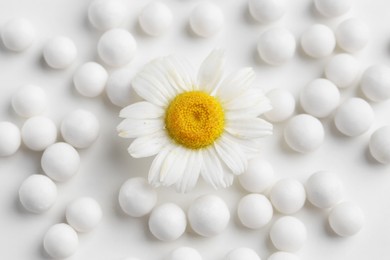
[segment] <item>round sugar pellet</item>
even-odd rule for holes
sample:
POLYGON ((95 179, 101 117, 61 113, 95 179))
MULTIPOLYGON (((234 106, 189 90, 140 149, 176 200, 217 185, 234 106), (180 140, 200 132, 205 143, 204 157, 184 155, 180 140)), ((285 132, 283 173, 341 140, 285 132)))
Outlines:
POLYGON ((295 53, 296 46, 296 42, 294 37, 292 33, 288 30, 284 28, 272 28, 265 32, 261 35, 257 44, 257 49, 258 53, 263 60, 267 63, 273 65, 281 65, 285 63, 293 57, 295 53))
POLYGON ((152 234, 158 239, 164 241, 172 241, 177 239, 184 233, 187 224, 185 212, 177 205, 173 203, 165 203, 154 208, 150 215, 149 220, 149 229, 152 234))
POLYGON ((281 0, 249 0, 248 3, 249 11, 252 17, 259 22, 264 23, 269 23, 274 22, 282 18, 282 17, 285 13, 285 5, 283 1, 281 0))
POLYGON ((274 122, 280 122, 284 121, 290 117, 291 117, 295 110, 296 103, 294 97, 290 91, 283 89, 273 89, 267 93, 267 97, 268 97, 270 101, 273 109, 265 113, 265 116, 269 121, 274 122))
POLYGON ((272 218, 273 214, 273 210, 272 206, 270 202, 264 195, 258 194, 250 194, 245 196, 239 201, 237 210, 238 216, 242 224, 246 227, 253 229, 258 229, 263 227, 269 223, 272 218))
POLYGON ((29 211, 37 214, 45 212, 53 206, 56 200, 57 196, 57 188, 54 182, 46 176, 38 174, 34 174, 25 179, 19 189, 19 199, 24 208, 29 211))
POLYGON ((79 232, 88 232, 94 229, 100 222, 102 218, 103 213, 101 208, 99 204, 95 199, 88 197, 83 197, 75 200, 70 203, 66 208, 66 214, 65 212, 67 222, 76 230, 79 232))
POLYGON ((365 70, 362 76, 361 81, 361 89, 366 97, 373 101, 382 101, 386 100, 390 98, 390 67, 383 65, 374 65, 365 70))
POLYGON ((390 127, 389 125, 378 128, 372 135, 371 135, 369 143, 369 149, 372 156, 379 162, 386 164, 390 163, 390 127))
POLYGON ((334 83, 337 87, 342 88, 346 88, 350 86, 357 81, 360 71, 359 65, 357 59, 352 56, 348 54, 338 54, 331 58, 331 60, 326 64, 325 69, 325 74, 327 78, 334 83))
POLYGON ((356 52, 364 48, 367 44, 370 38, 370 33, 369 28, 367 24, 361 20, 357 18, 349 18, 339 24, 335 31, 338 46, 344 50, 348 52, 356 52))
POLYGON ((21 132, 22 139, 24 144, 30 149, 36 151, 42 151, 55 142, 57 138, 57 128, 54 122, 50 119, 46 117, 40 116, 36 116, 30 118, 26 120, 22 127, 21 132))
POLYGON ((49 228, 44 237, 43 245, 45 250, 52 258, 61 259, 69 257, 75 253, 78 247, 79 242, 77 233, 73 228, 68 225, 64 223, 56 224, 49 228))
POLYGON ((330 226, 337 235, 344 236, 352 236, 356 234, 361 230, 363 226, 365 221, 365 217, 363 212, 360 207, 356 204, 352 202, 342 202, 334 207, 331 211, 328 218, 330 226))
POLYGON ((81 95, 88 97, 96 97, 101 94, 104 90, 108 78, 108 74, 105 68, 99 64, 95 62, 87 62, 78 68, 73 76, 73 82, 76 89, 81 95))
POLYGON ((167 258, 166 260, 184 260, 182 259, 189 260, 202 260, 202 257, 196 249, 189 247, 179 247, 171 252, 167 258))
POLYGON ((343 185, 339 178, 335 177, 337 176, 331 172, 327 171, 319 171, 312 174, 308 179, 306 183, 306 191, 307 197, 310 202, 317 207, 322 208, 328 208, 332 207, 338 203, 343 199, 344 195, 344 190, 343 185))
POLYGON ((151 2, 145 6, 141 13, 139 17, 139 21, 140 25, 144 32, 152 36, 159 36, 163 34, 168 31, 171 26, 173 20, 173 16, 171 10, 162 2, 157 1, 155 2, 151 2))
POLYGON ((100 128, 99 122, 95 115, 90 112, 86 110, 81 109, 77 109, 65 116, 61 123, 61 132, 62 136, 66 142, 77 148, 83 149, 89 147, 97 138, 99 134, 100 128))
POLYGON ((149 185, 145 179, 137 177, 129 179, 121 186, 119 194, 119 203, 123 211, 127 214, 133 217, 139 217, 143 216, 147 214, 152 210, 155 205, 157 201, 157 194, 155 190, 151 185, 149 185))
POLYGON ((310 56, 314 58, 322 58, 330 55, 334 50, 336 45, 336 41, 335 36, 332 30, 328 27, 324 25, 320 24, 315 24, 310 27, 302 34, 301 39, 301 45, 305 53, 310 56))
POLYGON ((43 48, 43 56, 46 62, 51 68, 58 69, 64 69, 70 66, 75 60, 77 56, 77 49, 74 43, 70 38, 62 36, 58 36, 47 41, 43 48))
POLYGON ((19 115, 23 117, 30 117, 39 115, 43 113, 46 109, 48 105, 47 95, 45 91, 40 87, 33 85, 24 85, 16 91, 12 97, 12 106, 15 112, 19 115))
POLYGON ((95 0, 89 5, 88 12, 88 17, 91 24, 96 28, 100 30, 108 30, 120 26, 123 22, 126 15, 126 8, 122 1, 118 0, 95 0))
POLYGON ((251 248, 241 247, 242 248, 238 248, 231 251, 226 255, 224 259, 227 260, 243 260, 241 259, 250 260, 261 260, 257 253, 252 249, 251 248))
POLYGON ((230 213, 228 208, 225 202, 220 198, 214 195, 204 195, 197 198, 190 206, 187 214, 190 226, 196 233, 202 236, 208 237, 215 236, 223 232, 227 226, 230 219, 230 213))
POLYGON ((21 142, 21 134, 19 128, 14 124, 10 122, 4 121, 0 123, 0 157, 3 157, 13 155, 19 149, 21 142))
POLYGON ((336 109, 339 104, 340 100, 340 93, 337 87, 330 81, 326 79, 319 78, 312 81, 301 90, 300 95, 300 103, 304 111, 309 114, 318 118, 323 118, 328 116, 336 109))
POLYGON ((191 12, 189 19, 190 26, 193 32, 202 37, 209 37, 214 35, 220 31, 224 24, 224 16, 220 8, 216 5, 210 2, 202 2, 195 7, 191 12))
POLYGON ((273 225, 270 230, 270 238, 274 246, 278 249, 283 251, 292 252, 298 251, 303 246, 306 241, 307 237, 307 233, 305 225, 298 219, 294 217, 290 216, 285 216, 278 219, 273 225))
POLYGON ((292 253, 287 252, 283 252, 279 251, 274 253, 267 258, 267 260, 300 260, 300 258, 296 255, 292 253))
POLYGON ((320 147, 323 142, 324 138, 324 129, 322 123, 316 118, 310 115, 304 114, 299 115, 295 116, 289 120, 284 130, 284 138, 289 147, 298 152, 303 153, 307 153, 315 150, 320 147))
POLYGON ((340 16, 346 13, 351 9, 352 5, 350 0, 314 0, 314 3, 316 8, 319 12, 320 13, 326 17, 335 17, 340 16))
POLYGON ((334 121, 336 127, 339 131, 345 135, 353 137, 360 135, 367 131, 371 126, 373 124, 375 115, 372 108, 364 99, 358 98, 353 97, 348 99, 341 104, 337 110, 335 114, 334 121))
POLYGON ((281 213, 286 214, 293 214, 299 211, 303 206, 306 200, 306 195, 304 187, 299 181, 292 179, 282 179, 275 184, 272 188, 270 192, 270 200, 275 208, 277 210, 281 213))
POLYGON ((130 32, 123 29, 111 29, 102 35, 98 42, 97 48, 99 57, 109 66, 116 67, 123 66, 127 64, 132 60, 135 55, 137 49, 137 45, 136 41, 130 32))
POLYGON ((239 181, 242 187, 246 190, 250 192, 257 193, 262 193, 273 184, 274 178, 274 171, 272 165, 267 161, 258 157, 256 157, 249 160, 247 170, 242 174, 238 176, 239 181))
POLYGON ((31 46, 34 40, 35 36, 35 30, 33 26, 29 20, 22 18, 15 18, 8 21, 2 28, 1 35, 4 46, 8 49, 12 51, 20 52, 25 50, 31 46))
POLYGON ((110 101, 116 106, 123 107, 127 106, 132 103, 132 87, 131 83, 133 76, 132 70, 124 69, 119 70, 115 71, 109 76, 106 87, 106 93, 110 101))

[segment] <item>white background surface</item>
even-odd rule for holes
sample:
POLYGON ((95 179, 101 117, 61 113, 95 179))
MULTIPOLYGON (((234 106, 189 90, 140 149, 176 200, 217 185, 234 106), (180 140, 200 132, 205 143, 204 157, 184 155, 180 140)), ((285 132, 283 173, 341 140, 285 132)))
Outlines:
MULTIPOLYGON (((80 245, 76 254, 68 259, 99 260, 110 260, 132 255, 145 260, 161 260, 174 248, 185 245, 192 246, 200 251, 205 260, 223 259, 224 255, 233 248, 242 246, 251 247, 265 260, 275 249, 269 241, 268 234, 269 226, 260 230, 250 230, 241 226, 236 215, 236 203, 245 193, 236 182, 230 189, 215 191, 202 183, 192 192, 182 195, 168 189, 159 189, 159 204, 166 202, 176 202, 186 210, 193 199, 202 194, 214 193, 222 197, 228 204, 232 214, 231 221, 225 233, 213 238, 202 238, 189 231, 176 241, 167 243, 158 241, 148 232, 147 218, 134 219, 123 214, 118 206, 117 195, 121 184, 131 176, 146 176, 151 159, 131 159, 126 152, 129 140, 117 138, 115 127, 121 121, 117 116, 120 109, 111 105, 106 96, 91 99, 80 96, 74 89, 71 79, 74 70, 85 61, 96 60, 96 44, 100 33, 89 25, 86 13, 89 1, 71 0, 24 0, 14 1, 0 0, 0 26, 14 16, 24 17, 31 20, 37 31, 37 38, 32 47, 23 53, 11 53, 0 46, 0 120, 9 120, 22 127, 23 119, 15 115, 10 106, 10 98, 19 86, 30 83, 39 85, 46 90, 50 98, 50 109, 45 113, 59 125, 64 115, 76 108, 83 108, 93 111, 98 117, 102 127, 99 139, 91 148, 80 151, 82 163, 79 173, 69 181, 58 185, 59 195, 56 204, 46 213, 39 215, 27 213, 18 202, 18 189, 24 179, 34 173, 41 173, 40 164, 41 153, 28 151, 24 146, 15 156, 0 159, 0 259, 19 260, 47 259, 42 246, 42 239, 47 229, 53 224, 65 221, 64 212, 66 205, 72 200, 81 196, 93 196, 102 206, 105 215, 100 226, 91 233, 79 235, 80 245), (42 47, 46 40, 56 35, 66 35, 74 40, 79 52, 78 58, 73 66, 65 70, 53 70, 48 68, 42 60, 42 47)), ((369 132, 357 138, 344 137, 335 130, 331 118, 323 120, 326 131, 325 142, 321 148, 311 154, 303 155, 292 152, 284 143, 281 135, 283 124, 275 125, 275 135, 264 140, 263 156, 273 164, 277 178, 293 177, 303 182, 312 172, 325 169, 335 171, 343 181, 346 189, 346 199, 356 201, 365 212, 367 221, 365 227, 357 236, 349 238, 339 238, 328 229, 326 220, 327 212, 316 209, 307 204, 296 216, 304 222, 308 231, 308 240, 303 249, 298 252, 302 259, 331 260, 361 260, 365 259, 390 260, 390 176, 389 167, 376 163, 368 154, 367 146, 370 133, 378 127, 390 123, 390 102, 372 105, 376 113, 376 122, 369 132)), ((137 16, 147 1, 126 1, 128 16, 123 26, 135 36, 139 47, 137 56, 129 66, 129 73, 133 73, 151 58, 176 52, 188 58, 196 67, 213 48, 218 47, 225 49, 228 56, 229 71, 245 66, 253 66, 257 74, 256 85, 267 90, 274 88, 287 88, 297 96, 299 89, 312 79, 322 76, 323 66, 328 59, 316 60, 306 57, 299 48, 293 60, 282 67, 269 67, 257 59, 255 46, 260 33, 271 26, 285 26, 298 37, 312 23, 324 23, 333 28, 346 17, 331 20, 322 18, 314 11, 310 0, 287 1, 287 14, 280 22, 267 26, 256 23, 248 15, 246 0, 216 0, 223 10, 226 20, 224 30, 214 38, 202 39, 193 36, 188 29, 188 18, 191 8, 200 1, 192 0, 164 0, 174 13, 174 23, 170 32, 162 37, 154 38, 144 35, 137 24, 137 16)), ((372 31, 372 36, 369 46, 357 55, 363 68, 376 63, 389 64, 390 1, 384 0, 355 0, 352 12, 346 15, 360 17, 368 23, 372 31)), ((357 87, 342 90, 342 99, 359 94, 357 87)))

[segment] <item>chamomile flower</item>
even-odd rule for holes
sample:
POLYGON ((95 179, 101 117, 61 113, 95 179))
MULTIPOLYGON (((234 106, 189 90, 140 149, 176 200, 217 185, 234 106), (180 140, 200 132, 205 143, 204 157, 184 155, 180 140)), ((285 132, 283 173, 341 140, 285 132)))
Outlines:
POLYGON ((202 63, 195 80, 187 63, 174 56, 170 56, 156 59, 147 64, 135 77, 132 82, 133 87, 137 94, 145 100, 125 107, 120 113, 120 117, 125 118, 117 127, 119 136, 126 138, 136 138, 127 149, 131 156, 137 158, 155 156, 149 171, 148 181, 156 187, 175 185, 178 191, 185 192, 193 188, 196 184, 200 176, 215 188, 227 187, 232 184, 234 175, 239 175, 246 171, 249 156, 261 150, 260 139, 265 136, 272 134, 272 125, 258 116, 271 109, 270 103, 261 90, 251 87, 255 75, 251 68, 243 68, 222 80, 225 61, 224 52, 217 50, 211 53, 202 63))

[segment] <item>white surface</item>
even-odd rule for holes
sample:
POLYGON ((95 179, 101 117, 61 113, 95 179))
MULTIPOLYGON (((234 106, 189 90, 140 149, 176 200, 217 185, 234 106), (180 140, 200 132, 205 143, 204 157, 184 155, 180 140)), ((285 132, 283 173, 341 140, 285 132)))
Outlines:
MULTIPOLYGON (((268 234, 269 226, 260 230, 252 231, 241 226, 234 214, 226 230, 219 236, 211 238, 202 238, 189 231, 176 241, 168 243, 155 240, 147 229, 147 218, 135 219, 127 216, 120 209, 117 201, 119 188, 124 181, 133 176, 146 176, 152 159, 132 159, 127 155, 128 140, 117 137, 115 127, 121 121, 118 117, 119 109, 110 103, 105 96, 93 99, 83 98, 72 87, 72 76, 76 68, 83 63, 96 59, 96 43, 101 33, 90 26, 87 16, 88 1, 66 0, 57 1, 43 0, 38 3, 26 0, 16 1, 0 0, 0 25, 13 17, 25 17, 32 22, 37 33, 36 40, 27 51, 17 54, 0 48, 1 83, 0 110, 0 119, 14 122, 20 127, 23 123, 23 119, 15 115, 10 108, 10 99, 17 88, 24 84, 36 84, 43 87, 49 97, 49 108, 45 113, 56 122, 57 126, 65 115, 77 108, 88 109, 98 115, 101 126, 101 135, 91 148, 81 151, 81 168, 79 173, 67 182, 58 185, 59 194, 56 204, 47 212, 40 216, 26 212, 18 202, 18 187, 27 176, 40 171, 40 153, 30 151, 24 147, 12 157, 0 159, 0 227, 2 231, 0 259, 24 259, 35 260, 48 258, 43 249, 42 239, 49 227, 64 220, 65 207, 70 201, 81 196, 93 196, 102 206, 104 217, 98 228, 87 234, 79 234, 80 244, 77 252, 70 260, 86 259, 103 260, 120 259, 126 256, 133 256, 143 260, 162 260, 174 249, 180 246, 191 246, 198 250, 205 260, 223 259, 227 252, 239 246, 252 247, 264 260, 276 249, 270 244, 268 234), (79 55, 75 63, 65 71, 48 69, 41 56, 43 44, 49 39, 61 33, 72 38, 77 46, 79 55)), ((327 213, 307 205, 295 215, 305 223, 309 238, 304 247, 297 253, 301 259, 331 260, 388 260, 390 256, 390 231, 389 185, 390 181, 389 166, 378 163, 369 156, 368 147, 370 133, 380 126, 390 123, 390 102, 372 104, 376 114, 376 121, 368 132, 356 138, 349 138, 337 133, 330 119, 324 119, 326 137, 322 147, 310 154, 293 153, 285 144, 282 137, 283 124, 275 124, 275 134, 263 141, 263 156, 275 167, 275 175, 279 178, 292 177, 304 182, 312 172, 319 170, 333 170, 344 183, 347 198, 356 202, 363 210, 366 216, 366 225, 357 235, 346 239, 335 236, 326 223, 327 213)), ((178 53, 187 57, 196 67, 214 47, 224 48, 228 56, 228 66, 232 71, 245 66, 253 66, 256 73, 256 84, 266 90, 278 87, 288 89, 297 97, 299 90, 310 81, 321 76, 327 59, 312 60, 299 52, 289 63, 277 68, 264 65, 256 56, 256 43, 261 32, 269 27, 253 21, 248 12, 246 1, 226 0, 212 1, 221 6, 226 18, 224 30, 214 37, 206 39, 195 37, 188 31, 188 17, 197 0, 166 0, 174 15, 175 20, 169 33, 160 38, 145 37, 139 29, 137 17, 146 1, 125 1, 127 16, 123 26, 133 34, 139 44, 138 54, 128 67, 132 72, 151 59, 163 55, 178 53)), ((355 0, 350 14, 365 19, 372 30, 372 37, 368 46, 356 55, 363 69, 373 64, 389 64, 389 36, 386 32, 390 31, 389 0, 355 0)), ((310 24, 321 22, 334 28, 341 19, 327 20, 317 14, 309 0, 287 1, 286 14, 280 23, 290 29, 297 38, 310 24)), ((207 185, 200 185, 188 194, 178 194, 173 190, 159 189, 159 203, 174 202, 186 209, 194 198, 202 194, 215 193, 226 201, 231 212, 235 212, 239 199, 246 194, 236 181, 230 189, 215 191, 207 185)), ((356 85, 342 91, 342 100, 358 93, 356 85)))

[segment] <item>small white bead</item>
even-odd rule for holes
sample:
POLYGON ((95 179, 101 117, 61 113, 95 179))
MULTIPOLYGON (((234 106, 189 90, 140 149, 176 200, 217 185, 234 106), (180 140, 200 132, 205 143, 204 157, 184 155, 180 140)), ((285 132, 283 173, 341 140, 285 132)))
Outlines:
POLYGON ((230 219, 230 213, 228 208, 225 202, 220 198, 214 195, 205 195, 196 199, 190 206, 188 210, 188 218, 190 225, 195 232, 202 236, 208 237, 215 236, 219 234, 224 231, 227 226, 230 219), (207 214, 204 213, 207 212, 207 214))
POLYGON ((306 200, 306 195, 304 187, 301 183, 296 180, 292 179, 282 179, 275 184, 272 188, 270 194, 270 199, 275 209, 284 214, 293 214, 299 211, 303 207, 306 200))
POLYGON ((89 147, 97 138, 99 134, 100 128, 99 122, 95 115, 90 112, 86 110, 81 109, 77 109, 65 116, 61 124, 61 132, 62 136, 66 142, 77 148, 83 149, 89 147))
POLYGON ((73 41, 69 38, 63 36, 59 36, 49 40, 44 46, 43 51, 43 55, 46 62, 49 66, 55 69, 64 69, 70 66, 75 60, 77 56, 77 49, 73 41))
POLYGON ((304 111, 309 114, 318 118, 323 118, 328 116, 336 109, 339 104, 340 100, 340 93, 337 87, 329 80, 320 78, 312 81, 301 90, 300 95, 300 103, 304 111))
POLYGON ((186 216, 184 212, 180 207, 173 203, 166 203, 161 205, 154 208, 150 215, 149 220, 149 229, 152 234, 158 239, 164 241, 172 241, 177 239, 183 234, 185 230, 187 225, 186 216))
POLYGON ((21 134, 23 142, 29 149, 36 151, 42 151, 55 142, 57 138, 57 130, 56 126, 52 120, 46 117, 39 116, 35 116, 30 118, 26 120, 22 127, 21 134))
POLYGON ((296 42, 294 37, 292 33, 288 30, 284 28, 272 28, 265 32, 261 35, 257 44, 257 50, 261 58, 267 63, 273 65, 281 65, 285 63, 293 57, 295 53, 296 46, 296 42))
POLYGON ((105 68, 99 64, 95 62, 87 62, 78 68, 73 76, 73 82, 77 91, 82 95, 88 97, 97 97, 103 92, 108 78, 108 74, 105 68))
POLYGON ((246 227, 253 229, 258 229, 263 227, 269 223, 272 218, 273 214, 273 210, 272 206, 270 202, 264 195, 258 194, 249 194, 240 199, 238 204, 238 208, 237 210, 238 216, 242 224, 246 227))
POLYGON ((253 18, 259 22, 264 23, 269 23, 274 22, 282 18, 282 17, 285 13, 285 6, 282 0, 249 0, 248 3, 249 7, 249 11, 253 18))
POLYGON ((94 229, 100 222, 102 218, 103 213, 101 208, 98 202, 92 198, 88 197, 83 197, 75 200, 68 205, 66 209, 66 220, 73 228, 79 232, 88 232, 94 229))
POLYGON ((190 25, 194 33, 202 37, 209 37, 214 35, 220 31, 223 26, 224 22, 224 16, 220 8, 216 5, 210 2, 202 2, 195 7, 192 11, 190 15, 190 25))
POLYGON ((351 9, 352 5, 350 0, 314 0, 314 3, 317 9, 320 13, 326 17, 335 17, 340 16, 346 13, 351 9))
POLYGON ((294 96, 288 90, 282 89, 273 89, 267 93, 267 97, 268 97, 270 101, 273 109, 265 113, 265 116, 269 121, 274 122, 280 122, 284 121, 290 117, 291 117, 295 110, 296 103, 295 100, 294 96))
POLYGON ((369 104, 364 100, 360 98, 351 98, 343 102, 337 110, 334 118, 334 122, 336 127, 339 131, 345 135, 353 137, 361 135, 365 132, 370 128, 374 121, 374 114, 373 110, 369 104))
POLYGON ((336 45, 336 41, 335 36, 332 30, 328 27, 324 25, 320 24, 315 24, 308 28, 303 34, 301 38, 301 43, 302 47, 306 54, 314 58, 322 58, 330 55, 334 50, 336 45))
POLYGON ((305 242, 307 237, 307 233, 305 225, 298 219, 294 217, 290 216, 285 216, 280 218, 275 222, 271 228, 270 233, 270 238, 274 246, 278 249, 283 251, 294 252, 299 250, 303 246, 305 242))
POLYGON ((249 260, 261 260, 257 253, 252 249, 243 247, 242 248, 238 248, 233 250, 228 253, 224 259, 227 260, 244 260, 242 259, 249 260))
POLYGON ((144 32, 152 36, 159 36, 163 34, 168 31, 171 26, 173 20, 173 16, 171 10, 164 3, 156 1, 158 2, 152 2, 146 5, 142 11, 139 17, 139 21, 140 25, 144 32))
POLYGON ((246 171, 242 174, 238 176, 239 181, 242 187, 246 190, 250 192, 257 193, 262 193, 273 184, 274 178, 274 171, 272 166, 269 162, 257 157, 255 157, 248 161, 248 166, 246 171))
POLYGON ((370 32, 369 28, 367 24, 361 20, 357 18, 350 18, 340 23, 335 31, 336 38, 337 40, 337 44, 344 50, 348 52, 356 52, 364 48, 367 44, 369 40, 370 36, 370 32))
POLYGON ((98 42, 97 48, 99 56, 107 65, 114 67, 118 67, 123 66, 127 64, 132 60, 135 55, 137 49, 137 45, 136 41, 130 32, 123 29, 111 29, 102 35, 98 42))
POLYGON ((352 56, 348 54, 338 54, 333 57, 327 64, 325 68, 325 74, 327 78, 334 83, 337 87, 342 88, 346 88, 350 86, 358 80, 360 70, 357 59, 352 56))
POLYGON ((15 18, 8 21, 2 28, 1 35, 4 46, 8 49, 12 51, 20 52, 25 50, 31 46, 34 40, 35 36, 35 30, 31 22, 26 19, 22 18, 15 18))
POLYGON ((129 106, 132 102, 132 95, 131 93, 132 87, 131 83, 133 75, 131 70, 125 69, 121 69, 113 72, 109 77, 107 83, 106 89, 106 93, 110 101, 115 105, 121 107, 129 106))
POLYGON ((49 228, 44 237, 44 241, 43 242, 45 250, 49 255, 53 258, 61 259, 66 258, 72 255, 76 252, 79 243, 78 236, 74 229, 68 225, 63 223, 59 223, 61 224, 56 224, 49 228))
POLYGON ((390 163, 390 126, 385 126, 378 129, 371 135, 369 143, 369 149, 372 156, 379 162, 386 164, 390 163))
POLYGON ((90 5, 88 9, 88 17, 91 24, 96 28, 102 30, 108 30, 117 27, 121 25, 126 15, 126 8, 122 1, 118 0, 94 0, 90 5))
POLYGON ((375 65, 368 68, 363 74, 361 80, 361 89, 365 96, 371 100, 377 102, 386 100, 390 98, 390 67, 383 65, 375 65))
POLYGON ((129 179, 121 186, 119 194, 119 203, 123 211, 127 214, 133 217, 141 217, 147 214, 152 210, 155 205, 157 201, 157 194, 154 188, 147 183, 145 179, 136 177, 129 179))
POLYGON ((344 195, 344 190, 342 182, 332 172, 326 171, 320 171, 312 174, 308 179, 306 183, 306 189, 307 197, 310 202, 317 207, 322 208, 328 208, 332 207, 338 203, 343 199, 344 195))
POLYGON ((297 260, 301 259, 296 255, 288 252, 279 252, 281 251, 274 253, 267 258, 267 260, 297 260))
POLYGON ((3 157, 13 155, 19 149, 21 142, 21 134, 19 128, 11 122, 3 121, 4 122, 0 122, 0 157, 3 157))
POLYGON ((328 220, 331 227, 335 233, 341 236, 352 236, 356 234, 361 230, 363 226, 365 221, 365 217, 363 212, 359 206, 354 203, 350 202, 344 202, 335 206, 330 213, 328 220))
POLYGON ((189 260, 202 260, 202 256, 200 255, 198 251, 193 248, 189 247, 179 247, 171 252, 169 256, 168 255, 167 260, 184 260, 182 259, 189 260))
POLYGON ((39 115, 43 113, 46 109, 48 105, 47 95, 43 89, 37 86, 33 85, 25 85, 18 89, 16 93, 12 97, 12 106, 15 112, 19 115, 23 117, 30 117, 39 115))
POLYGON ((19 192, 19 198, 21 203, 25 209, 29 211, 37 214, 42 213, 46 211, 53 206, 56 200, 57 196, 57 188, 55 184, 52 180, 47 177, 43 175, 34 174, 25 179, 20 187, 19 192))
POLYGON ((285 140, 289 147, 298 152, 303 153, 307 153, 313 151, 319 147, 320 147, 323 142, 324 138, 324 129, 321 122, 316 118, 312 116, 305 114, 302 114, 295 116, 289 120, 284 130, 284 136, 285 140))

